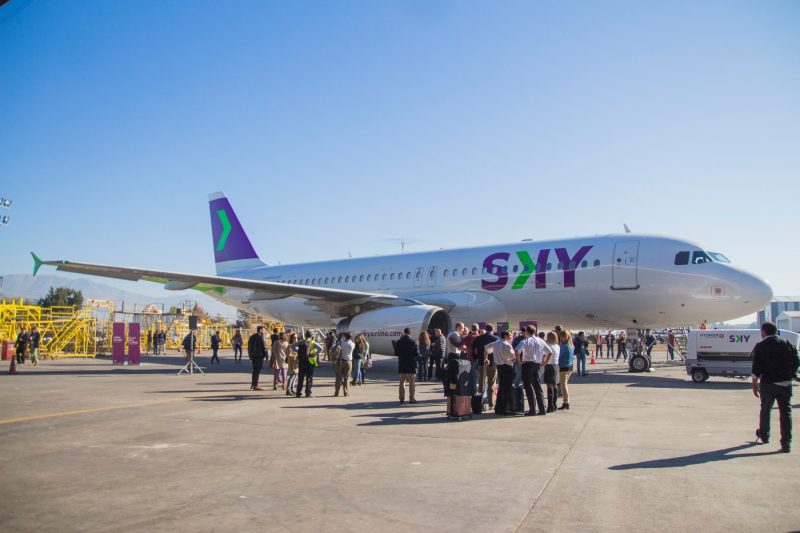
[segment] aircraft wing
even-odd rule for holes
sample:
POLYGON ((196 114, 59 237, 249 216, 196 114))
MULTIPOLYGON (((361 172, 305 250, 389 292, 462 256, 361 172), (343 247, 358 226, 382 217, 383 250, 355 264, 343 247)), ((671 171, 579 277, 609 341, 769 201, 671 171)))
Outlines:
POLYGON ((211 296, 224 294, 225 289, 241 289, 251 291, 247 297, 251 300, 276 300, 293 296, 307 299, 307 305, 313 306, 333 316, 350 316, 373 309, 388 307, 412 305, 419 302, 388 294, 288 284, 250 279, 163 271, 74 262, 61 260, 51 261, 43 261, 32 253, 34 260, 34 276, 42 265, 54 266, 60 271, 99 276, 134 281, 142 280, 163 284, 166 289, 171 290, 196 289, 207 293, 211 296))

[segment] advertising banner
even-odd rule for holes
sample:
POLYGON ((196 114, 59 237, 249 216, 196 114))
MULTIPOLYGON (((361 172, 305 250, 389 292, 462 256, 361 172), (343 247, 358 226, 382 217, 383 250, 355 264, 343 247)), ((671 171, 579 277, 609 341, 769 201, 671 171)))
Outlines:
POLYGON ((140 323, 128 323, 128 363, 131 365, 141 365, 140 348, 140 323))
POLYGON ((125 364, 125 322, 114 322, 112 329, 112 346, 113 364, 125 364))

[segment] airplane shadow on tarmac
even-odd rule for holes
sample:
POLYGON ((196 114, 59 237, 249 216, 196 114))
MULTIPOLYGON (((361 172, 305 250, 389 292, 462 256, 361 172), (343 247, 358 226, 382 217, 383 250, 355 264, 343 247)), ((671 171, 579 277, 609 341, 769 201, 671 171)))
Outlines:
POLYGON ((612 466, 608 469, 619 471, 623 470, 642 469, 677 468, 698 465, 713 462, 730 460, 750 457, 765 456, 780 453, 778 450, 759 452, 732 454, 734 452, 758 446, 758 443, 750 442, 738 446, 683 456, 664 459, 659 459, 612 466))
POLYGON ((690 380, 663 376, 657 373, 651 373, 603 372, 590 372, 588 376, 582 377, 574 375, 570 377, 570 386, 586 383, 621 383, 631 387, 654 388, 679 388, 692 389, 739 390, 751 388, 750 382, 745 380, 735 381, 729 379, 718 381, 709 381, 699 384, 695 383, 690 380))

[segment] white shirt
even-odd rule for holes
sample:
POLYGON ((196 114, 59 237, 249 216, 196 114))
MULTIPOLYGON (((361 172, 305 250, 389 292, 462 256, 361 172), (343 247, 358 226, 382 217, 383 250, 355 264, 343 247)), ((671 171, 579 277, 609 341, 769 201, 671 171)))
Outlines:
POLYGON ((552 352, 552 357, 548 364, 558 367, 560 351, 560 346, 556 344, 550 345, 549 346, 552 352))
POLYGON ((517 345, 516 350, 517 352, 521 352, 522 356, 521 358, 523 363, 528 362, 532 362, 541 364, 547 354, 552 354, 551 348, 547 345, 545 341, 536 336, 532 336, 524 339, 517 345))
POLYGON ((460 353, 460 347, 462 344, 462 339, 459 333, 454 331, 449 334, 447 338, 447 353, 460 353))
POLYGON ((341 348, 341 354, 340 359, 346 361, 351 361, 353 358, 353 351, 355 347, 355 343, 351 340, 342 339, 339 344, 341 348))
POLYGON ((516 360, 514 349, 510 342, 501 339, 485 346, 485 354, 494 354, 494 363, 497 365, 507 365, 512 366, 516 360))

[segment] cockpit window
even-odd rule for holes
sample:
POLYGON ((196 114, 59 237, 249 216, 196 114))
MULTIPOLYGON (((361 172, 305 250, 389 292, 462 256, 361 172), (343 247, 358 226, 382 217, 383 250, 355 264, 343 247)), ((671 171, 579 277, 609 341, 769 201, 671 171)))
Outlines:
POLYGON ((676 254, 674 264, 677 265, 688 265, 689 261, 690 253, 689 251, 681 251, 676 254))
POLYGON ((708 254, 703 251, 694 251, 692 257, 692 264, 698 264, 711 263, 712 261, 708 254))
POLYGON ((711 252, 709 251, 708 253, 715 262, 724 263, 730 263, 730 261, 724 254, 716 252, 711 252))

